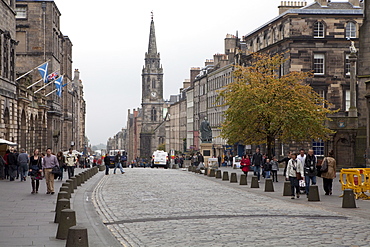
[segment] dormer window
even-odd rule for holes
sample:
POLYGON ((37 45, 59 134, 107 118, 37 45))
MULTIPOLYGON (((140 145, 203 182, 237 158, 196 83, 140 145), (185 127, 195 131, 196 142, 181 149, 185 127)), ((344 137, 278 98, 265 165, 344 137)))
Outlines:
POLYGON ((356 38, 356 27, 355 23, 351 22, 348 22, 346 26, 346 38, 356 38))
POLYGON ((314 25, 314 38, 324 38, 325 28, 323 23, 321 22, 316 22, 314 25))

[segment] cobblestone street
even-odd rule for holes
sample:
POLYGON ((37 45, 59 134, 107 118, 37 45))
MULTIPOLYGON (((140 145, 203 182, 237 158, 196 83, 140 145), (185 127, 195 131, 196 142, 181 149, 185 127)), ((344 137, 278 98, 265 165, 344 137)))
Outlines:
POLYGON ((299 246, 370 246, 370 222, 369 217, 356 217, 364 213, 368 214, 369 203, 362 201, 363 206, 356 209, 347 209, 350 214, 343 213, 345 209, 332 210, 331 204, 308 202, 306 196, 294 200, 282 196, 282 190, 276 190, 265 195, 259 193, 251 192, 250 186, 241 186, 217 179, 180 170, 148 169, 126 169, 126 173, 106 176, 98 184, 93 194, 94 203, 104 223, 124 246, 299 246))

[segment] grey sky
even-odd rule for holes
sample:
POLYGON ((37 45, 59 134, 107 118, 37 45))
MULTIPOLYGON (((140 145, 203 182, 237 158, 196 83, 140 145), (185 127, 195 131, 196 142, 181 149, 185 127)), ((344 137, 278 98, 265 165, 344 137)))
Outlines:
MULTIPOLYGON (((141 101, 141 70, 144 64, 144 55, 148 47, 151 12, 153 10, 158 51, 161 55, 161 60, 164 70, 164 93, 166 99, 171 94, 177 94, 184 80, 189 78, 189 68, 194 67, 203 67, 205 59, 212 59, 215 53, 224 53, 224 39, 228 33, 235 34, 238 30, 239 38, 278 15, 278 7, 281 0, 244 0, 212 1, 208 0, 198 1, 193 0, 183 1, 157 0, 128 1, 114 0, 105 2, 82 0, 54 0, 61 12, 61 31, 71 39, 73 44, 73 68, 79 68, 84 86, 85 98, 87 106, 86 125, 86 132, 92 144, 106 143, 107 139, 117 133, 121 128, 126 126, 127 110, 140 107, 141 101)), ((314 0, 307 0, 308 5, 314 0)))

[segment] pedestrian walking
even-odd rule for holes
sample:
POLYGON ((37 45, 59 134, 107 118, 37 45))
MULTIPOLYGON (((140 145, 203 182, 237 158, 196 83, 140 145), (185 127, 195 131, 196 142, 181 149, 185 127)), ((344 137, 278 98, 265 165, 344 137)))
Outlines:
POLYGON ((9 173, 10 181, 14 181, 17 175, 18 166, 17 163, 17 158, 15 154, 14 155, 14 150, 15 149, 11 148, 9 153, 7 157, 9 168, 9 173))
POLYGON ((303 174, 303 166, 300 160, 297 159, 297 155, 292 153, 291 156, 291 158, 288 163, 286 174, 286 180, 290 181, 291 187, 291 199, 295 199, 295 189, 297 198, 299 198, 300 191, 298 182, 301 178, 301 174, 303 174))
POLYGON ((271 170, 272 178, 273 182, 278 182, 277 175, 277 173, 279 169, 279 167, 276 157, 274 156, 270 162, 271 166, 271 170))
POLYGON ((115 163, 114 174, 116 174, 116 170, 118 166, 121 172, 121 174, 124 174, 125 173, 122 167, 121 160, 121 153, 119 150, 117 154, 115 157, 115 163))
POLYGON ((250 169, 250 163, 251 165, 248 155, 244 155, 243 157, 242 155, 242 158, 240 162, 241 168, 243 172, 246 176, 247 177, 249 169, 250 169))
POLYGON ((57 159, 59 164, 60 174, 58 176, 58 180, 63 180, 63 175, 64 171, 66 168, 66 162, 65 157, 61 151, 60 150, 57 154, 57 159))
POLYGON ((42 164, 43 160, 41 156, 39 156, 39 150, 37 149, 35 149, 33 153, 33 156, 30 157, 29 170, 29 174, 31 178, 31 182, 32 190, 31 194, 33 194, 38 193, 40 180, 42 180, 42 164))
POLYGON ((258 183, 260 180, 260 173, 261 167, 263 164, 263 157, 261 153, 260 152, 260 148, 256 148, 256 152, 253 154, 251 162, 252 166, 254 170, 254 176, 257 176, 258 180, 258 183))
MULTIPOLYGON (((330 152, 329 150, 328 157, 323 158, 323 163, 326 162, 327 162, 327 171, 322 171, 321 176, 323 179, 323 185, 325 193, 325 195, 332 195, 332 184, 333 180, 336 176, 336 161, 333 156, 334 156, 334 153, 332 149, 330 152)), ((323 164, 323 168, 325 165, 326 164, 323 164)))
POLYGON ((47 192, 46 194, 54 194, 54 174, 52 173, 52 169, 56 166, 60 167, 59 166, 59 163, 57 158, 56 156, 52 154, 52 152, 51 148, 48 148, 46 151, 46 156, 42 159, 44 159, 44 161, 42 165, 45 179, 46 180, 47 192))
POLYGON ((28 171, 29 157, 24 148, 22 148, 20 153, 18 156, 17 161, 19 168, 20 181, 26 181, 26 177, 28 173, 28 171))
POLYGON ((5 160, 4 171, 5 179, 9 179, 10 177, 9 169, 8 156, 10 152, 9 148, 8 150, 7 148, 5 155, 3 156, 4 162, 5 160))
POLYGON ((1 155, 0 156, 0 180, 4 180, 5 176, 5 161, 1 155))
POLYGON ((218 162, 218 167, 222 167, 221 166, 222 159, 220 155, 219 154, 217 158, 218 162))
POLYGON ((284 169, 283 174, 284 178, 286 176, 286 172, 288 163, 291 158, 291 156, 290 158, 292 152, 290 150, 287 155, 288 156, 282 159, 277 161, 279 163, 285 162, 285 166, 284 169))
POLYGON ((298 160, 300 160, 302 165, 304 166, 306 157, 305 151, 304 149, 300 149, 299 155, 297 157, 298 160))
POLYGON ((73 176, 74 178, 74 170, 77 165, 77 163, 78 159, 77 159, 76 155, 74 155, 72 151, 73 151, 71 147, 68 152, 65 159, 66 161, 66 165, 68 174, 68 178, 71 179, 73 176))
POLYGON ((272 164, 270 163, 270 159, 266 159, 266 161, 263 165, 264 170, 265 178, 270 178, 272 168, 272 164))
POLYGON ((109 168, 110 162, 110 158, 107 153, 104 158, 104 163, 106 168, 105 175, 109 175, 109 168))
POLYGON ((305 159, 304 169, 305 181, 305 189, 307 197, 308 197, 309 191, 310 183, 312 180, 312 185, 316 185, 317 167, 316 169, 317 159, 315 155, 314 156, 314 151, 311 149, 309 149, 305 159))

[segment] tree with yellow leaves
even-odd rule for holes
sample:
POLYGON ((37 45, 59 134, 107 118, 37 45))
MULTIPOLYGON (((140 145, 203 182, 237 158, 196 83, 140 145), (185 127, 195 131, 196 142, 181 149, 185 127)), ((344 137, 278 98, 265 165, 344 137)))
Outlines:
POLYGON ((228 108, 225 112, 225 120, 221 127, 221 136, 229 141, 229 143, 235 143, 239 142, 249 144, 267 144, 268 157, 271 157, 276 138, 283 142, 294 141, 309 141, 313 139, 318 139, 327 140, 330 134, 335 133, 325 126, 325 122, 331 120, 326 116, 335 112, 328 107, 329 103, 314 91, 312 87, 303 81, 312 75, 308 72, 301 72, 295 71, 280 77, 278 73, 280 66, 286 61, 281 53, 273 56, 265 54, 254 54, 250 66, 244 67, 240 66, 236 66, 234 73, 234 81, 221 90, 220 94, 220 98, 228 108))

